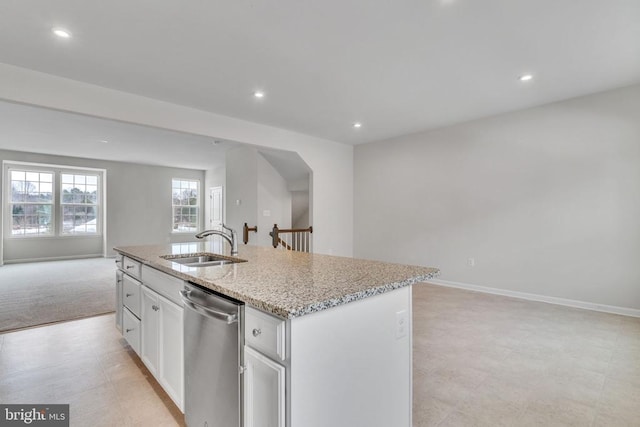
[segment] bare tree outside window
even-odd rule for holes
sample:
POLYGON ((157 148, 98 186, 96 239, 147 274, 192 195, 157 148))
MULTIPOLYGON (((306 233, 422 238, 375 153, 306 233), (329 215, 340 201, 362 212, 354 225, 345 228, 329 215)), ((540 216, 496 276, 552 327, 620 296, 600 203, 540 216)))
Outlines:
POLYGON ((32 238, 52 236, 100 235, 100 183, 101 175, 88 170, 69 171, 64 169, 52 168, 47 171, 46 165, 32 165, 38 170, 29 170, 11 167, 7 169, 7 179, 10 191, 7 198, 8 218, 12 237, 25 237, 32 238))
POLYGON ((173 219, 172 232, 197 232, 199 221, 199 181, 195 180, 190 180, 172 179, 172 203, 173 219))
POLYGON ((97 234, 98 194, 98 175, 72 174, 67 174, 63 173, 61 176, 61 185, 62 229, 62 234, 97 234))
POLYGON ((53 174, 34 171, 10 170, 11 196, 9 203, 9 208, 11 212, 11 232, 12 236, 31 235, 53 235, 53 174))

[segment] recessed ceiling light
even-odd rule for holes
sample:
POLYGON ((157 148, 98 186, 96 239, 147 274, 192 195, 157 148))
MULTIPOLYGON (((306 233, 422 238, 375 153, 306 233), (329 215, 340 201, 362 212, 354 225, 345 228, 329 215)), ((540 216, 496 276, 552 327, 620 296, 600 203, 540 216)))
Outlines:
POLYGON ((52 31, 58 37, 66 39, 71 38, 71 34, 68 30, 61 28, 53 28, 52 31))
POLYGON ((260 91, 255 91, 253 94, 255 98, 259 98, 259 99, 264 97, 265 96, 264 92, 260 91))
POLYGON ((99 142, 106 144, 110 143, 109 142, 108 140, 100 140, 99 142))
POLYGON ((362 127, 362 123, 358 122, 354 122, 352 126, 357 129, 357 128, 361 128, 362 127))
POLYGON ((520 81, 523 82, 531 81, 533 79, 533 75, 531 74, 524 74, 525 75, 521 75, 519 78, 520 81))

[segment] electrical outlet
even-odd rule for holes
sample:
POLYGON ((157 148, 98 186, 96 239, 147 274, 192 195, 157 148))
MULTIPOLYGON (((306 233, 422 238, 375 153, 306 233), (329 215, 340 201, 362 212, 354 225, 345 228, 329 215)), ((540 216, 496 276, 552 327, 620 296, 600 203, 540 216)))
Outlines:
POLYGON ((408 333, 409 327, 409 322, 408 315, 406 309, 401 311, 396 312, 396 339, 400 339, 406 337, 408 333))
POLYGON ((270 217, 271 215, 271 211, 269 210, 263 210, 263 216, 266 217, 270 217))
POLYGON ((475 266, 475 258, 468 258, 467 263, 468 266, 473 267, 475 266))

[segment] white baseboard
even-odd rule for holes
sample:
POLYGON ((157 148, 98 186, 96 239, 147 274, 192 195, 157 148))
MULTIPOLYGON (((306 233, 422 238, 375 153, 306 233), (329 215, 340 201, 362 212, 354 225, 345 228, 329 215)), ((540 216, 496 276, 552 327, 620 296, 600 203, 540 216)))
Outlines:
POLYGON ((20 259, 8 260, 4 260, 4 264, 12 264, 22 263, 41 262, 53 261, 66 260, 78 259, 95 258, 104 258, 103 254, 86 254, 84 255, 66 256, 56 257, 34 258, 20 259))
POLYGON ((522 299, 542 302, 566 306, 596 311, 609 313, 633 317, 640 317, 640 310, 636 309, 594 303, 568 299, 541 295, 508 290, 469 284, 451 281, 436 279, 432 279, 427 282, 437 285, 474 291, 505 296, 522 299))

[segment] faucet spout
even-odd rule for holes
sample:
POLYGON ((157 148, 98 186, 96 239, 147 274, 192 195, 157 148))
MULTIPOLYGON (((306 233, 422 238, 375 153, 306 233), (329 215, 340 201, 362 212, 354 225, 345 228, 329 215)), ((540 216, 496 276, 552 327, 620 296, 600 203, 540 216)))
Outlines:
POLYGON ((231 255, 234 256, 238 255, 237 235, 236 231, 223 224, 222 225, 223 230, 206 230, 196 234, 195 237, 201 239, 211 235, 218 235, 222 237, 230 243, 231 247, 231 255), (228 229, 228 232, 223 231, 228 229))

